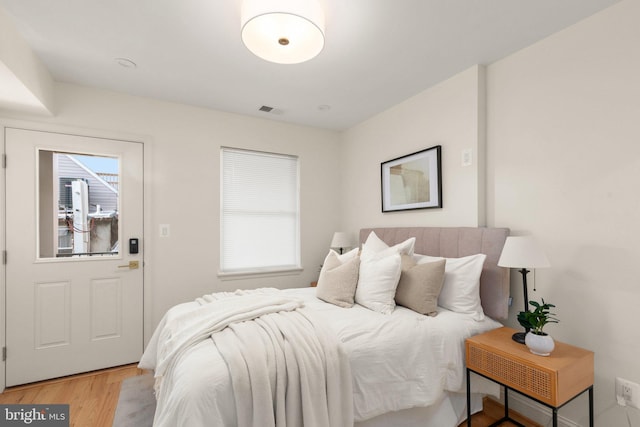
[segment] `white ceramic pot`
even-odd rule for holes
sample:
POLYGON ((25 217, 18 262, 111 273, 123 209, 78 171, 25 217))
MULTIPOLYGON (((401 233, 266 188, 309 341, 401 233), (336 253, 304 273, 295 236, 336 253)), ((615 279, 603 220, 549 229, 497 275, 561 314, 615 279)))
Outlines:
POLYGON ((528 332, 525 337, 525 343, 529 350, 534 354, 542 356, 549 356, 553 350, 555 346, 554 342, 551 336, 547 334, 543 335, 534 334, 533 332, 528 332))

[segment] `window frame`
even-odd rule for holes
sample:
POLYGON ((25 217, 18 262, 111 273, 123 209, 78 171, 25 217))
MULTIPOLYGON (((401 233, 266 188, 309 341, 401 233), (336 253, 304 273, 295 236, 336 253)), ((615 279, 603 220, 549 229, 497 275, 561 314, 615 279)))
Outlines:
POLYGON ((219 235, 219 266, 218 277, 222 279, 237 279, 245 277, 266 276, 264 277, 290 275, 297 274, 303 271, 301 260, 301 231, 300 174, 300 158, 296 155, 241 148, 222 146, 220 149, 220 212, 219 235), (260 266, 234 269, 224 268, 225 218, 225 190, 224 186, 225 178, 225 152, 250 153, 259 156, 282 158, 295 160, 295 171, 296 175, 295 194, 296 203, 295 220, 295 245, 294 252, 295 261, 291 264, 275 266, 260 266))

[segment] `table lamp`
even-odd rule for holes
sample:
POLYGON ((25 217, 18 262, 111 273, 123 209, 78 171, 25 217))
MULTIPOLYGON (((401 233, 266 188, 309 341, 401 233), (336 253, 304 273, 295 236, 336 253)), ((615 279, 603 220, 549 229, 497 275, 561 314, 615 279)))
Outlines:
MULTIPOLYGON (((498 262, 498 266, 518 269, 522 275, 523 279, 524 301, 524 310, 529 311, 529 303, 527 287, 527 273, 529 273, 529 268, 543 268, 550 267, 549 261, 541 248, 532 236, 509 236, 506 240, 500 257, 498 262)), ((511 337, 514 341, 525 344, 525 335, 530 329, 526 328, 525 332, 517 332, 511 337)))
POLYGON ((339 249, 339 253, 343 255, 343 249, 352 247, 352 241, 349 235, 349 233, 345 232, 335 232, 332 239, 330 246, 331 248, 335 248, 339 249))

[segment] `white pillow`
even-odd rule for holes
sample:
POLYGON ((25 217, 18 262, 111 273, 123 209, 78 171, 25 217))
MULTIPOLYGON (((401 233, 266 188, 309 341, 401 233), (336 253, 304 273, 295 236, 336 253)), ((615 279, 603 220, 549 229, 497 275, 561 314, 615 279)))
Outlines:
POLYGON ((355 302, 369 309, 385 314, 391 314, 395 308, 395 294, 401 272, 401 256, 394 248, 389 248, 366 259, 361 257, 359 276, 355 296, 355 302))
POLYGON ((480 277, 486 256, 485 254, 479 254, 458 258, 450 258, 434 257, 416 254, 413 259, 420 264, 446 259, 444 281, 438 300, 438 305, 454 312, 470 314, 474 320, 479 321, 484 320, 484 313, 481 304, 479 289, 480 283, 480 277))
MULTIPOLYGON (((362 246, 361 259, 369 258, 382 251, 389 249, 390 247, 376 235, 374 231, 372 231, 362 246)), ((416 238, 413 237, 391 247, 398 253, 401 254, 413 255, 416 238)))

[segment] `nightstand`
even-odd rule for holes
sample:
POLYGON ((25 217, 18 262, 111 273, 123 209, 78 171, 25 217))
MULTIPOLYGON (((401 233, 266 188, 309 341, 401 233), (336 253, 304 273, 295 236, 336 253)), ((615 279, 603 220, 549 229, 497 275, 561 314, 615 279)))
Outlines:
POLYGON ((556 341, 555 348, 549 357, 533 355, 526 346, 515 342, 510 338, 516 330, 503 327, 466 339, 467 391, 467 426, 471 426, 470 401, 470 387, 471 371, 499 384, 504 387, 504 400, 505 416, 493 425, 498 425, 504 421, 512 421, 509 417, 508 392, 513 391, 526 396, 552 409, 553 426, 557 427, 558 409, 585 392, 589 394, 589 425, 593 427, 593 402, 594 356, 593 352, 556 341))

